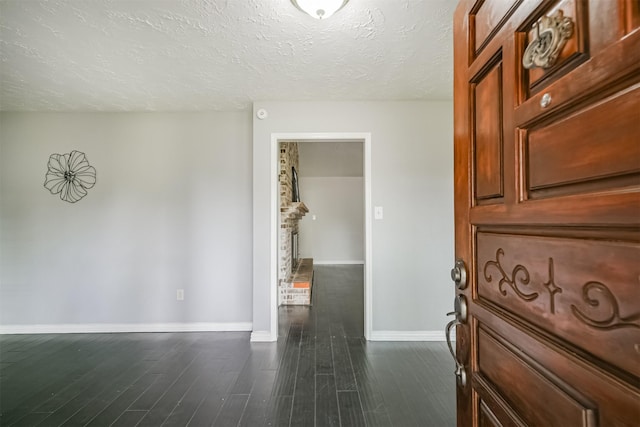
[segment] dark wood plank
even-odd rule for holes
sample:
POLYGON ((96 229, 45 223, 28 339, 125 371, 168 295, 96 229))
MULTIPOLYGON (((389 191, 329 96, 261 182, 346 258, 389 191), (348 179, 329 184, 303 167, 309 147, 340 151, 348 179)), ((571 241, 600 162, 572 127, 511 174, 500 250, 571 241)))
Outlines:
POLYGON ((257 376, 263 369, 263 365, 271 363, 267 360, 270 353, 263 343, 257 343, 251 346, 250 353, 231 391, 232 394, 250 394, 257 376))
POLYGON ((300 353, 294 393, 291 421, 291 426, 299 426, 314 425, 315 409, 315 355, 314 340, 307 330, 303 330, 301 338, 300 353))
POLYGON ((105 385, 110 386, 117 374, 121 372, 123 359, 117 356, 125 352, 130 347, 130 343, 125 341, 114 341, 110 337, 104 355, 96 355, 91 359, 95 361, 97 357, 104 358, 102 363, 97 363, 94 369, 89 370, 86 374, 74 381, 42 405, 36 408, 34 412, 51 412, 50 416, 43 421, 41 425, 60 425, 73 416, 95 398, 103 389, 105 385))
POLYGON ((363 338, 348 338, 348 344, 358 391, 367 426, 387 426, 392 425, 388 413, 382 390, 374 369, 369 360, 365 348, 365 342, 363 338))
POLYGON ((356 383, 348 347, 345 334, 341 324, 333 324, 331 327, 331 341, 336 388, 339 391, 356 391, 356 383))
POLYGON ((334 375, 326 375, 316 375, 316 425, 321 426, 340 426, 340 421, 335 383, 334 375))
POLYGON ((331 346, 331 340, 330 333, 328 332, 325 334, 318 334, 316 338, 316 345, 315 349, 316 353, 316 372, 319 374, 333 374, 334 370, 333 362, 333 358, 331 346))
POLYGON ((268 414, 273 386, 275 382, 276 374, 276 370, 261 370, 255 374, 255 380, 253 384, 248 402, 239 425, 246 427, 261 426, 265 424, 265 420, 268 414))
POLYGON ((137 382, 149 368, 152 361, 141 360, 136 363, 132 363, 128 368, 122 370, 120 374, 114 375, 113 381, 101 381, 97 383, 99 385, 98 390, 103 389, 97 393, 89 392, 83 393, 81 399, 86 403, 83 408, 78 411, 71 417, 67 419, 63 425, 73 426, 78 425, 85 425, 93 419, 95 415, 103 410, 108 406, 130 386, 132 381, 137 382))
POLYGON ((95 427, 109 425, 112 423, 135 401, 150 387, 159 379, 160 374, 146 373, 130 386, 123 391, 120 395, 99 412, 88 422, 87 426, 95 427))
POLYGON ((202 396, 207 394, 211 386, 211 381, 199 376, 181 399, 173 408, 171 412, 162 425, 165 426, 182 426, 187 425, 190 419, 192 418, 203 399, 202 396))
POLYGON ((337 393, 338 399, 338 403, 341 425, 348 426, 365 426, 365 420, 359 396, 357 392, 348 392, 340 391, 337 393))
POLYGON ((4 340, 0 346, 0 361, 3 360, 4 355, 8 352, 19 351, 21 347, 32 343, 38 339, 43 339, 43 337, 47 337, 47 335, 35 335, 37 334, 30 335, 27 334, 23 335, 11 335, 12 339, 4 340))
POLYGON ((222 360, 218 359, 206 360, 203 365, 199 366, 199 376, 174 407, 170 414, 164 422, 163 426, 182 426, 187 425, 203 402, 204 396, 208 396, 213 393, 218 395, 214 398, 221 402, 221 397, 226 393, 231 381, 236 378, 235 372, 221 372, 223 364, 222 360))
POLYGON ((224 427, 231 426, 237 426, 243 414, 248 401, 249 395, 245 394, 241 395, 237 394, 233 394, 228 398, 226 399, 212 426, 224 427))
POLYGON ((158 401, 181 375, 185 372, 197 356, 193 351, 190 351, 190 343, 188 343, 179 349, 177 349, 166 357, 157 362, 150 371, 151 372, 160 374, 157 380, 137 399, 131 405, 128 410, 151 410, 158 401))
POLYGON ((227 372, 221 371, 219 377, 213 381, 214 386, 209 390, 196 409, 188 425, 193 426, 209 426, 213 423, 224 403, 225 398, 228 396, 229 389, 237 379, 237 373, 233 372, 227 372))
POLYGON ((123 413, 114 423, 109 426, 112 427, 129 427, 138 425, 139 421, 146 415, 148 411, 142 410, 128 410, 123 413))
POLYGON ((179 403, 187 392, 196 381, 202 369, 202 365, 196 364, 197 356, 193 363, 189 365, 169 387, 158 401, 154 405, 140 422, 138 426, 147 426, 152 427, 160 425, 169 417, 173 410, 179 403))
MULTIPOLYGON (((394 365, 398 359, 402 357, 403 351, 381 351, 389 347, 383 345, 378 347, 378 353, 369 357, 370 362, 375 370, 383 395, 386 406, 392 425, 408 425, 416 426, 420 425, 414 412, 414 408, 410 407, 403 394, 402 387, 395 378, 394 365)), ((386 344, 384 343, 375 343, 378 344, 386 344)))
MULTIPOLYGON (((35 341, 43 345, 34 347, 38 352, 26 354, 25 358, 13 364, 3 377, 2 389, 12 392, 4 392, 0 404, 0 411, 4 423, 8 426, 31 412, 69 384, 70 380, 81 376, 93 367, 95 360, 92 355, 85 353, 79 345, 84 342, 90 346, 97 337, 89 335, 51 335, 51 340, 47 340, 38 335, 35 341), (53 365, 57 369, 50 369, 53 365)), ((2 337, 3 342, 10 340, 12 336, 8 338, 2 337)))
POLYGON ((275 396, 293 396, 300 351, 300 343, 302 331, 302 327, 298 324, 294 324, 290 326, 285 349, 278 371, 276 379, 275 392, 275 396))
MULTIPOLYGON (((109 360, 116 362, 113 370, 100 373, 102 379, 98 381, 91 381, 88 386, 84 389, 71 401, 64 406, 64 411, 58 410, 58 419, 78 408, 74 415, 66 420, 63 425, 85 425, 110 404, 132 384, 142 377, 153 364, 153 361, 146 358, 145 342, 139 335, 124 336, 121 341, 124 345, 111 347, 119 350, 110 356, 109 360)), ((53 417, 46 422, 56 423, 55 412, 53 417)))
POLYGON ((25 426, 25 427, 30 426, 34 426, 40 424, 46 417, 50 416, 50 413, 30 413, 25 416, 20 418, 17 422, 11 424, 5 423, 0 417, 0 425, 25 426))
POLYGON ((273 396, 271 401, 269 413, 266 416, 264 425, 267 426, 282 427, 286 427, 290 426, 292 403, 293 399, 292 396, 273 396))

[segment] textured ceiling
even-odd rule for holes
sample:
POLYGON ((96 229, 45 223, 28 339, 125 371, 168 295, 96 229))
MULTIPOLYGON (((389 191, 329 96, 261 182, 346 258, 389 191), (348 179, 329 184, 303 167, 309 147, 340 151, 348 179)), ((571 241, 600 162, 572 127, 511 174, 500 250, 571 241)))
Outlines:
POLYGON ((173 111, 249 109, 253 101, 450 99, 452 95, 452 19, 455 0, 352 0, 337 14, 325 21, 318 21, 302 13, 286 0, 0 0, 0 109, 14 111, 173 111))

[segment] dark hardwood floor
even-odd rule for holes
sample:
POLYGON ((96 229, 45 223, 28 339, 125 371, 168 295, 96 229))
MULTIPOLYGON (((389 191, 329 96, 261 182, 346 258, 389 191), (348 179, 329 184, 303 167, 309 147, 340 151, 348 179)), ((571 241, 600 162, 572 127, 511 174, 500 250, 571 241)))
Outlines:
POLYGON ((316 266, 313 307, 280 307, 280 338, 277 343, 249 343, 249 333, 151 333, 129 334, 0 335, 0 426, 176 426, 426 426, 443 427, 455 425, 455 379, 452 360, 444 343, 406 343, 366 342, 363 338, 363 269, 357 266, 316 266))

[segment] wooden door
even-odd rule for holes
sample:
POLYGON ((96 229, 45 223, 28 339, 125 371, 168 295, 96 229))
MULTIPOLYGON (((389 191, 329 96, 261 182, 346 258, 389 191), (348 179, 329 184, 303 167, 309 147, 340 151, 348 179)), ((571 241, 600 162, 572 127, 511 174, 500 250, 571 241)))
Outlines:
POLYGON ((459 279, 456 294, 460 325, 456 326, 458 371, 457 404, 458 426, 640 426, 640 0, 462 0, 456 11, 454 25, 455 70, 454 75, 456 256, 465 266, 452 275, 459 279))

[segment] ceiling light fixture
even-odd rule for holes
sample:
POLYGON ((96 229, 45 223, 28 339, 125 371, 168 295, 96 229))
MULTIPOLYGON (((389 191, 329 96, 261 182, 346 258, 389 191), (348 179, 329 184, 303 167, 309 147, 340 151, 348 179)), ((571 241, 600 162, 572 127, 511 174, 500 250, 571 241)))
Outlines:
POLYGON ((319 20, 325 19, 329 17, 346 5, 349 0, 291 0, 292 4, 302 11, 319 20))

